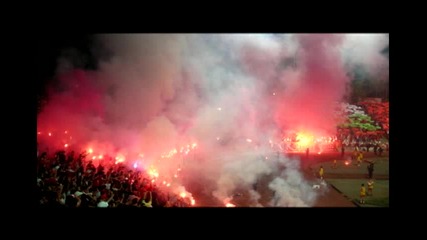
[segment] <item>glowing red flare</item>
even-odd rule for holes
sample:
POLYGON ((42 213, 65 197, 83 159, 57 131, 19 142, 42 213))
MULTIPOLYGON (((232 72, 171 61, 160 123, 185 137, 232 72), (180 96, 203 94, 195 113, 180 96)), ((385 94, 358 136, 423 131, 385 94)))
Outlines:
POLYGON ((134 163, 133 167, 136 168, 137 168, 137 163, 134 163))
POLYGON ((251 141, 252 143, 252 140, 248 138, 248 139, 245 140, 250 143, 251 141))
POLYGON ((193 197, 191 200, 191 205, 194 206, 195 204, 195 199, 193 197))
POLYGON ((228 207, 235 207, 235 205, 231 203, 226 203, 225 206, 228 207))
POLYGON ((69 132, 67 131, 63 132, 66 134, 69 132))
POLYGON ((115 164, 117 164, 121 162, 124 162, 125 160, 126 159, 122 156, 120 155, 115 158, 116 159, 115 164))
POLYGON ((157 178, 159 175, 158 171, 154 168, 152 167, 151 167, 148 172, 148 174, 152 177, 153 177, 157 178))
POLYGON ((39 136, 41 133, 42 132, 38 132, 39 136))
POLYGON ((99 159, 103 159, 103 156, 101 155, 98 156, 99 159))
POLYGON ((180 197, 185 198, 186 197, 186 193, 185 192, 181 192, 183 193, 180 193, 180 197))
POLYGON ((170 183, 166 183, 168 184, 165 186, 170 187, 170 183))
POLYGON ((51 133, 49 131, 48 135, 51 136, 51 133))
POLYGON ((91 155, 93 152, 94 151, 90 148, 89 147, 88 151, 91 155))
POLYGON ((301 150, 305 149, 311 146, 313 141, 313 137, 303 133, 297 133, 297 137, 296 137, 298 148, 301 150))
POLYGON ((68 144, 65 144, 64 147, 67 148, 68 146, 68 144))

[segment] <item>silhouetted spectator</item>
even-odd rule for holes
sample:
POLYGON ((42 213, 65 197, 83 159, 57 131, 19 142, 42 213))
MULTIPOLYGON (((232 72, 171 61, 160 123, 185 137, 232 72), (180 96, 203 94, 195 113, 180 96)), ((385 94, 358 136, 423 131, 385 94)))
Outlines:
POLYGON ((343 158, 344 157, 345 149, 343 144, 341 147, 341 158, 343 158))
POLYGON ((372 179, 373 177, 374 167, 374 163, 370 163, 367 167, 368 171, 369 179, 372 179))

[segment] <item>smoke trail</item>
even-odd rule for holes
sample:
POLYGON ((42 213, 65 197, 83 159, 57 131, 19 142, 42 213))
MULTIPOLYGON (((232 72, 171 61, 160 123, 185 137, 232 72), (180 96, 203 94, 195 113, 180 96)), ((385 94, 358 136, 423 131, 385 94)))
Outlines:
POLYGON ((315 203, 316 198, 316 194, 311 188, 310 184, 305 180, 300 171, 299 167, 299 163, 300 162, 285 158, 281 158, 280 161, 287 167, 279 174, 281 175, 273 179, 270 183, 268 187, 274 191, 274 196, 270 203, 269 202, 270 206, 291 207, 305 207, 310 206, 315 203))
MULTIPOLYGON (((254 151, 246 154, 235 155, 231 155, 225 158, 225 162, 223 165, 223 169, 221 169, 220 176, 217 182, 218 189, 212 194, 219 199, 222 200, 232 195, 234 190, 235 190, 239 187, 248 187, 256 183, 257 179, 266 174, 270 174, 272 171, 272 169, 265 160, 261 159, 257 154, 258 153, 254 151)), ((259 196, 252 192, 250 197, 258 203, 259 196)))

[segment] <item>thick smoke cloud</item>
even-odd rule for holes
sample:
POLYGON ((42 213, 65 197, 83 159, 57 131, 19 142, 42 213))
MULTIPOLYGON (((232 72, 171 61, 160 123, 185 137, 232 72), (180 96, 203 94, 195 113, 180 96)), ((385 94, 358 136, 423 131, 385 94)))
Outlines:
POLYGON ((98 46, 103 46, 107 56, 99 59, 97 71, 70 70, 69 61, 58 73, 59 84, 50 91, 50 101, 38 117, 39 147, 61 147, 66 143, 74 150, 94 148, 101 154, 119 154, 126 157, 126 163, 131 164, 138 160, 145 167, 154 164, 161 174, 170 174, 178 166, 184 166, 186 181, 204 181, 214 183, 210 193, 221 202, 230 197, 237 188, 247 188, 253 206, 262 206, 260 193, 250 187, 263 176, 276 175, 268 186, 274 193, 274 199, 266 206, 310 206, 314 203, 316 195, 301 174, 298 159, 276 158, 270 147, 269 140, 276 140, 282 131, 306 131, 318 134, 330 133, 336 124, 332 118, 334 103, 342 100, 348 82, 343 59, 351 59, 352 53, 345 52, 343 46, 347 46, 348 36, 323 34, 303 35, 252 34, 187 34, 183 35, 163 34, 110 34, 94 36, 98 46), (197 143, 197 149, 178 161, 159 157, 163 154, 191 143, 197 143), (284 170, 277 170, 281 166, 285 166, 284 170))
POLYGON ((343 35, 319 34, 313 35, 298 35, 294 36, 299 44, 297 55, 297 67, 290 75, 292 85, 288 88, 286 83, 289 73, 285 72, 283 78, 284 84, 284 88, 283 92, 280 96, 281 105, 277 113, 276 118, 279 124, 289 125, 294 127, 301 131, 306 131, 319 134, 330 134, 334 132, 336 124, 332 117, 334 112, 334 102, 340 101, 344 94, 348 80, 343 67, 339 52, 339 48, 343 40, 343 35))
POLYGON ((383 50, 389 45, 389 34, 345 34, 345 40, 341 49, 341 56, 344 62, 349 69, 357 65, 362 66, 366 71, 367 76, 375 80, 384 80, 383 77, 388 74, 389 60, 380 52, 383 50))

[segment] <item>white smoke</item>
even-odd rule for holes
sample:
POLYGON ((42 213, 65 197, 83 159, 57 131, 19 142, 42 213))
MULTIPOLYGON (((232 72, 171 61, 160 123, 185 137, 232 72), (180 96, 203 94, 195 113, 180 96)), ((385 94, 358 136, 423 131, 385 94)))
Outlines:
POLYGON ((389 63, 388 59, 380 52, 384 49, 389 45, 389 34, 346 34, 341 50, 343 60, 350 66, 358 64, 362 66, 366 69, 368 74, 374 79, 382 78, 380 77, 388 67, 389 63))

